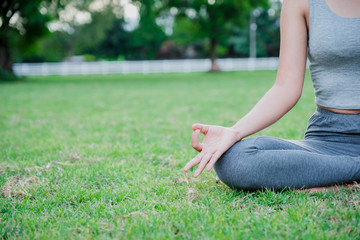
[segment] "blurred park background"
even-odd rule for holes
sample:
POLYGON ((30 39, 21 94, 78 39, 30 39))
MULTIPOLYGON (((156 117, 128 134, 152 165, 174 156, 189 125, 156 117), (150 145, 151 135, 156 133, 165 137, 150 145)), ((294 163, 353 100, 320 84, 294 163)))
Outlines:
POLYGON ((211 59, 211 65, 208 70, 216 71, 221 70, 215 58, 234 58, 277 57, 279 50, 279 17, 282 0, 191 0, 187 1, 179 0, 37 0, 30 1, 23 0, 4 0, 1 5, 0 20, 0 64, 1 78, 11 78, 14 67, 13 63, 74 62, 114 61, 119 62, 139 60, 198 59, 211 59))
MULTIPOLYGON (((0 81, 0 239, 360 239, 360 190, 312 195, 305 192, 264 190, 255 192, 235 191, 221 183, 214 172, 204 173, 194 180, 191 173, 183 173, 183 166, 197 154, 190 146, 191 126, 194 122, 230 126, 249 111, 271 86, 275 80, 279 46, 279 20, 281 1, 271 0, 1 0, 0 5, 0 79, 17 81, 0 81), (265 71, 235 71, 242 69, 274 69, 265 71), (131 74, 110 74, 106 73, 135 73, 131 74), (143 74, 157 71, 164 73, 143 74)), ((315 110, 313 88, 307 71, 302 97, 296 106, 276 124, 256 134, 291 139, 302 139, 309 118, 315 110)))

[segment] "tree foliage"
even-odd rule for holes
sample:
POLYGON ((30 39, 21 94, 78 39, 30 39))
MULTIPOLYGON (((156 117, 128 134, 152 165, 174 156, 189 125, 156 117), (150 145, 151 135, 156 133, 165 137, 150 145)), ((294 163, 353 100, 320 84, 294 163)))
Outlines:
POLYGON ((112 27, 107 31, 106 36, 94 53, 102 57, 114 59, 121 57, 131 60, 144 59, 154 59, 158 57, 159 50, 165 39, 167 38, 163 30, 156 22, 159 15, 159 9, 155 6, 157 1, 149 0, 139 0, 133 3, 139 7, 140 20, 137 27, 131 31, 125 29, 126 22, 122 19, 117 18, 113 23, 112 27))
POLYGON ((136 28, 130 28, 135 24, 128 24, 125 18, 124 1, 120 0, 35 0, 31 1, 19 0, 5 0, 1 6, 0 57, 1 69, 7 69, 8 73, 12 71, 11 57, 17 61, 33 62, 38 61, 60 61, 69 56, 92 54, 91 59, 141 59, 210 57, 212 61, 212 71, 220 70, 215 61, 217 56, 226 57, 247 57, 249 50, 249 22, 251 9, 260 9, 261 14, 256 18, 257 27, 257 56, 276 56, 279 48, 279 39, 278 12, 268 15, 267 6, 281 3, 275 0, 164 0, 129 0, 128 2, 138 7, 140 18, 136 28), (36 43, 32 44, 43 35, 47 36, 36 43), (85 16, 81 23, 79 15, 85 16), (95 7, 94 3, 99 4, 95 7))
POLYGON ((130 54, 131 33, 124 29, 124 21, 121 19, 116 19, 113 24, 111 28, 107 32, 105 37, 103 40, 95 50, 90 53, 92 53, 103 58, 112 59, 116 59, 123 58, 130 54))
POLYGON ((259 16, 256 20, 257 26, 257 50, 258 48, 257 55, 259 57, 273 57, 278 56, 280 47, 280 14, 281 2, 273 2, 272 8, 267 11, 266 10, 262 11, 259 16))
MULTIPOLYGON (((0 17, 1 21, 0 32, 0 71, 11 73, 13 72, 12 68, 11 53, 10 49, 16 47, 22 49, 32 45, 35 40, 49 32, 45 24, 51 19, 51 15, 46 12, 45 5, 50 4, 50 0, 3 0, 0 5, 0 17)), ((54 2, 57 6, 61 3, 54 2)))
POLYGON ((167 0, 163 1, 164 7, 171 10, 171 8, 176 8, 177 13, 176 18, 189 18, 197 27, 192 27, 189 29, 197 29, 196 31, 191 33, 201 38, 209 40, 209 52, 212 63, 211 71, 217 71, 219 68, 216 63, 216 50, 219 43, 222 40, 229 37, 234 26, 243 25, 247 20, 251 9, 260 6, 267 6, 268 2, 267 0, 167 0))
POLYGON ((156 22, 159 13, 159 9, 155 7, 157 1, 149 0, 139 0, 138 3, 140 3, 140 19, 139 26, 132 32, 131 43, 130 47, 132 51, 137 53, 137 55, 133 56, 134 58, 147 59, 155 59, 158 51, 166 38, 166 36, 164 32, 161 28, 156 22))

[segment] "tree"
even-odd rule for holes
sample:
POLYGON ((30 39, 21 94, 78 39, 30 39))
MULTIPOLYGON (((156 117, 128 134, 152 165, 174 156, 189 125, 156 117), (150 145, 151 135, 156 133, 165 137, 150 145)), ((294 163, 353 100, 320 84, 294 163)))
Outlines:
POLYGON ((81 25, 76 27, 75 31, 72 35, 73 39, 72 46, 72 54, 78 55, 94 52, 98 47, 102 41, 106 38, 106 34, 113 24, 116 19, 115 15, 114 15, 109 7, 101 11, 95 12, 90 12, 91 16, 91 22, 86 24, 81 25))
POLYGON ((69 40, 69 33, 57 31, 50 34, 38 40, 38 41, 25 51, 20 51, 17 49, 13 49, 12 53, 14 61, 21 62, 57 62, 61 61, 68 56, 69 40))
POLYGON ((160 1, 148 0, 139 0, 138 3, 140 3, 140 9, 139 11, 140 15, 140 19, 139 26, 132 32, 131 37, 131 42, 130 47, 132 52, 139 56, 133 56, 133 58, 150 59, 155 59, 158 52, 162 44, 166 38, 166 36, 164 32, 161 28, 156 22, 159 13, 159 9, 155 5, 160 1))
MULTIPOLYGON (((255 29, 256 33, 251 40, 255 41, 254 42, 254 46, 256 51, 252 53, 257 55, 255 57, 278 57, 280 46, 280 20, 281 0, 270 0, 270 9, 261 8, 257 8, 252 11, 253 16, 251 20, 252 20, 252 24, 255 24, 255 29)), ((250 54, 250 22, 248 28, 243 28, 235 27, 231 36, 228 41, 229 49, 228 56, 248 57, 250 54)))
POLYGON ((124 26, 124 21, 121 19, 116 19, 113 25, 108 31, 105 38, 93 53, 94 53, 99 56, 107 58, 116 59, 122 56, 126 57, 128 54, 130 50, 129 45, 130 45, 131 37, 131 33, 125 30, 123 24, 124 26))
POLYGON ((216 62, 216 50, 219 43, 222 40, 229 37, 230 33, 234 26, 246 23, 249 17, 249 13, 252 8, 260 6, 266 6, 269 2, 266 0, 185 0, 165 0, 163 2, 165 9, 170 9, 175 8, 178 13, 176 14, 176 18, 189 18, 197 27, 192 27, 192 29, 198 29, 198 32, 192 32, 192 34, 196 34, 199 38, 208 39, 209 45, 209 53, 212 65, 211 67, 211 71, 219 71, 220 69, 216 62))
POLYGON ((173 25, 173 32, 171 38, 175 43, 183 49, 182 53, 182 57, 188 58, 201 57, 206 57, 207 53, 205 48, 206 44, 206 40, 202 37, 196 34, 200 32, 200 26, 195 24, 188 18, 178 18, 173 25), (190 48, 190 54, 187 52, 190 48))
POLYGON ((257 29, 256 38, 258 52, 257 50, 257 56, 262 57, 279 57, 280 41, 280 18, 281 2, 272 0, 271 4, 271 8, 266 11, 260 11, 260 15, 256 18, 257 29))
POLYGON ((47 33, 48 31, 46 24, 51 18, 50 14, 48 14, 44 6, 50 2, 50 0, 3 0, 0 6, 0 19, 1 23, 0 30, 0 72, 1 76, 14 74, 13 73, 12 55, 11 48, 17 47, 20 48, 25 48, 31 45, 38 39, 47 33))
MULTIPOLYGON (((22 51, 21 52, 15 51, 15 59, 19 61, 25 61, 29 62, 40 61, 61 61, 68 57, 75 55, 94 54, 98 53, 98 47, 107 36, 107 32, 111 28, 115 21, 121 21, 123 14, 123 8, 120 0, 61 0, 62 4, 62 8, 51 8, 47 9, 55 16, 48 24, 51 34, 39 41, 26 52, 22 51)), ((86 58, 95 60, 95 56, 87 56, 86 58)))

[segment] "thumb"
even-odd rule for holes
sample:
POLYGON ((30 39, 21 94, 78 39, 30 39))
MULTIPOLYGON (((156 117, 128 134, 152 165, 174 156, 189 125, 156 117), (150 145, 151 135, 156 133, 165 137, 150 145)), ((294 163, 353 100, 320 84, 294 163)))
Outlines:
POLYGON ((208 131, 210 127, 211 126, 203 124, 197 123, 193 124, 192 127, 193 131, 200 130, 201 133, 206 134, 208 131))

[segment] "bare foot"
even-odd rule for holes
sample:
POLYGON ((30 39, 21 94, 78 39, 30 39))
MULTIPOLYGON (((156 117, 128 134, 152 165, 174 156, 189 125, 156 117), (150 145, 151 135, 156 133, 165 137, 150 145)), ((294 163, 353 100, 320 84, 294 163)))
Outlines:
POLYGON ((340 191, 342 189, 347 189, 351 190, 360 189, 360 185, 355 182, 354 183, 348 184, 344 184, 331 186, 323 187, 317 187, 309 188, 302 190, 297 190, 300 192, 307 192, 311 194, 313 193, 324 192, 331 192, 336 193, 340 191))

